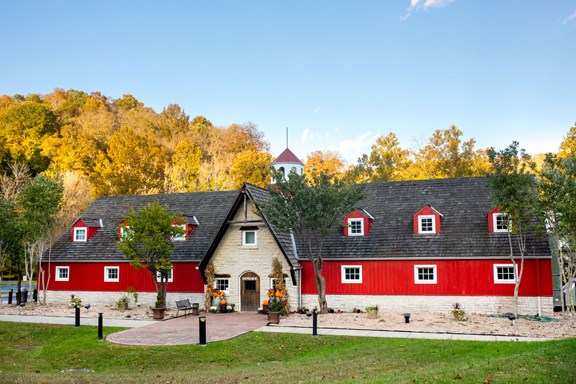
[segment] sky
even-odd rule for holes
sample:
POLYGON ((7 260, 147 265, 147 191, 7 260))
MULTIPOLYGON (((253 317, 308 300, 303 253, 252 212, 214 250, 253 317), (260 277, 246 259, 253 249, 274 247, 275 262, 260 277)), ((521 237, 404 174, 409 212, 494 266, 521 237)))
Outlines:
POLYGON ((570 128, 576 124, 576 0, 432 0, 344 1, 340 0, 242 1, 131 0, 68 1, 21 0, 0 3, 0 94, 52 93, 56 88, 98 92, 115 99, 129 93, 158 113, 169 104, 179 104, 190 117, 202 115, 217 126, 254 123, 271 145, 272 156, 286 148, 286 128, 289 148, 303 159, 313 151, 338 151, 348 164, 355 164, 358 157, 368 152, 378 136, 395 132, 402 147, 413 149, 425 144, 434 131, 455 125, 464 132, 463 140, 476 139, 476 147, 503 149, 515 140, 531 154, 555 151, 570 128))

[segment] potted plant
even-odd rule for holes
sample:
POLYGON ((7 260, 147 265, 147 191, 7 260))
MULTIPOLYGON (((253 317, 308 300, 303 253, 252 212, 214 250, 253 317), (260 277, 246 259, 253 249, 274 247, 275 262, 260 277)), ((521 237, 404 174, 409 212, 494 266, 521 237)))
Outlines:
POLYGON ((368 318, 372 319, 376 319, 378 315, 378 306, 370 306, 365 308, 368 315, 368 318))
POLYGON ((269 299, 268 314, 268 319, 271 324, 279 324, 280 314, 282 307, 280 299, 279 300, 280 292, 275 291, 270 301, 269 299))
POLYGON ((156 320, 162 320, 164 317, 166 308, 164 304, 164 302, 160 296, 160 294, 158 294, 157 301, 156 299, 155 306, 152 308, 153 312, 153 319, 156 320))
POLYGON ((223 313, 227 313, 227 301, 224 299, 222 299, 220 303, 220 312, 223 313))
POLYGON ((117 309, 121 311, 124 311, 128 309, 129 302, 129 298, 127 294, 124 294, 123 296, 119 298, 116 302, 117 309))

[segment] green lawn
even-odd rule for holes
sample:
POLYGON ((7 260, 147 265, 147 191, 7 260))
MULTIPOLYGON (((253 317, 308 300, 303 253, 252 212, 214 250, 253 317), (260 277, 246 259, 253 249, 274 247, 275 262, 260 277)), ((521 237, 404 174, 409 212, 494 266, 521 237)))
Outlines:
MULTIPOLYGON (((288 334, 250 333, 237 338, 204 346, 146 347, 119 346, 97 340, 97 328, 85 326, 79 327, 0 322, 0 383, 165 383, 300 383, 333 382, 356 383, 571 383, 576 382, 576 339, 547 342, 476 342, 312 336, 288 334), (88 373, 62 371, 88 369, 88 373)), ((105 328, 105 335, 118 329, 105 328)))

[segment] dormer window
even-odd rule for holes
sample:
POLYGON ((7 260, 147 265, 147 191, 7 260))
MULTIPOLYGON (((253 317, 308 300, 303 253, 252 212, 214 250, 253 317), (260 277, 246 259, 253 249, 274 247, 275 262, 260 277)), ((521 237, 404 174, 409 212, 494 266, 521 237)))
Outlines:
POLYGON ((98 230, 104 226, 103 221, 100 219, 88 218, 84 217, 79 219, 72 225, 71 238, 72 242, 85 242, 89 241, 91 237, 95 235, 98 231, 98 230))
POLYGON ((419 211, 415 214, 413 218, 414 224, 414 234, 440 234, 442 214, 430 205, 426 205, 419 211))
POLYGON ((430 233, 435 233, 435 216, 431 215, 425 215, 427 216, 421 215, 423 216, 418 216, 418 225, 419 231, 417 232, 421 234, 430 233))
POLYGON ((174 227, 181 227, 184 232, 183 234, 175 235, 172 238, 173 241, 184 241, 187 239, 188 233, 187 224, 180 224, 182 225, 177 225, 174 227))
POLYGON ((511 223, 510 216, 506 213, 500 212, 498 208, 494 208, 488 215, 488 226, 489 232, 498 233, 506 233, 510 231, 511 227, 511 223))
POLYGON ((350 218, 352 219, 348 219, 348 235, 351 236, 363 236, 364 234, 364 227, 363 223, 365 221, 362 219, 350 218))
POLYGON ((344 236, 366 236, 368 235, 373 218, 366 210, 362 209, 356 209, 356 210, 344 218, 344 236))
POLYGON ((75 229, 74 227, 73 237, 73 241, 76 242, 86 242, 87 240, 87 227, 76 227, 75 229))

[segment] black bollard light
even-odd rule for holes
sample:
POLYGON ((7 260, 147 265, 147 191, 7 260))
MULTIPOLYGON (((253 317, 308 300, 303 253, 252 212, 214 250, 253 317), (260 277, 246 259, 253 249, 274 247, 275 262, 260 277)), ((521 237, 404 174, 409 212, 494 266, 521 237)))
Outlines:
POLYGON ((75 327, 79 327, 80 325, 80 309, 77 305, 75 308, 75 327))
POLYGON ((200 316, 199 319, 199 344, 202 345, 206 345, 206 316, 200 316))
POLYGON ((98 323, 98 340, 102 340, 103 338, 103 313, 101 312, 99 312, 98 323))
POLYGON ((318 335, 317 330, 317 314, 316 310, 312 310, 314 311, 307 311, 306 314, 309 317, 313 316, 312 317, 313 323, 312 330, 312 334, 313 336, 317 336, 318 335))
POLYGON ((38 297, 38 293, 37 289, 34 289, 33 292, 33 302, 35 302, 36 304, 38 297))
POLYGON ((410 319, 411 315, 410 313, 404 313, 405 324, 406 323, 410 323, 410 319))
POLYGON ((12 304, 13 293, 13 289, 10 289, 8 293, 8 304, 12 304))

